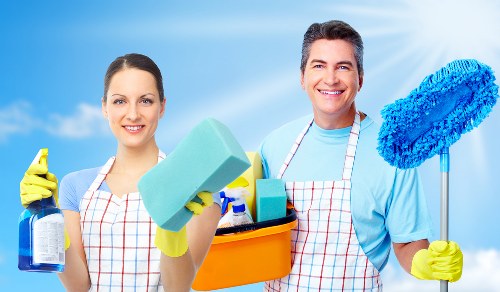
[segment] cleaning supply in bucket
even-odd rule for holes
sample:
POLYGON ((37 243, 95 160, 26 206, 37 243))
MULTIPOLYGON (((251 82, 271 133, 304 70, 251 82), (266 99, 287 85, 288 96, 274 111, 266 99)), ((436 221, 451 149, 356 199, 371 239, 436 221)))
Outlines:
POLYGON ((236 188, 224 188, 220 193, 221 198, 223 198, 226 203, 222 203, 225 205, 230 202, 233 206, 222 217, 219 222, 218 228, 224 228, 253 223, 252 217, 246 203, 246 196, 251 194, 243 187, 238 187, 236 188))
MULTIPOLYGON (((65 252, 64 219, 61 210, 57 207, 53 196, 35 201, 29 204, 19 217, 19 243, 18 266, 19 270, 23 271, 46 272, 64 272, 65 252)), ((39 163, 40 159, 45 159, 48 154, 48 149, 41 149, 31 164, 39 163)))

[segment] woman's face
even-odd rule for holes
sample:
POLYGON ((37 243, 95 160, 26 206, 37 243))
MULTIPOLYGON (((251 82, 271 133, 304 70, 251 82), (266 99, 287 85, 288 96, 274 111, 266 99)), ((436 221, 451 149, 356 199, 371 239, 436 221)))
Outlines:
POLYGON ((156 81, 153 75, 149 72, 133 68, 126 68, 115 73, 111 79, 108 90, 106 94, 107 100, 102 102, 102 110, 104 115, 109 121, 110 128, 118 141, 122 146, 134 148, 144 146, 154 142, 154 136, 158 123, 159 119, 163 116, 165 108, 165 100, 161 103, 156 85, 156 81))

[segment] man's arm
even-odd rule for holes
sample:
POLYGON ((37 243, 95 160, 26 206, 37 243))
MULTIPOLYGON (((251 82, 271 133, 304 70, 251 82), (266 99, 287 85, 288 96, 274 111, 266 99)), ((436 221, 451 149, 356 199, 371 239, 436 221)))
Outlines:
POLYGON ((452 241, 442 241, 440 240, 434 241, 430 244, 426 239, 408 243, 394 243, 395 253, 401 265, 405 270, 418 279, 427 280, 444 280, 452 282, 458 281, 462 275, 463 263, 463 255, 457 243, 452 241))
POLYGON ((402 267, 406 272, 411 273, 411 269, 413 257, 419 250, 423 249, 427 249, 429 246, 429 241, 426 239, 421 240, 405 243, 393 243, 394 252, 399 262, 402 267))

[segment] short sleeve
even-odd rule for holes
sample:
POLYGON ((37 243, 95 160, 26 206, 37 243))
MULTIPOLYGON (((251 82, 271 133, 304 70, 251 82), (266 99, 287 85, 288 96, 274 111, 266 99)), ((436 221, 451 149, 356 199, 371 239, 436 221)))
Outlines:
POLYGON ((79 212, 79 200, 77 199, 75 183, 75 177, 70 174, 64 177, 61 181, 59 189, 59 205, 62 210, 69 210, 79 212))
POLYGON ((431 226, 431 222, 421 181, 417 169, 412 169, 404 170, 398 169, 395 178, 392 199, 388 201, 386 223, 387 228, 393 242, 400 243, 404 243, 424 239, 429 239, 432 235, 431 226))

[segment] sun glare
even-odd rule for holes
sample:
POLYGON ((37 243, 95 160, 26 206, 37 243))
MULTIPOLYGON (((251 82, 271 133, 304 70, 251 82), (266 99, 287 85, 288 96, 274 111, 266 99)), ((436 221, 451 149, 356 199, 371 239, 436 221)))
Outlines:
POLYGON ((408 1, 409 11, 413 11, 414 18, 409 20, 413 25, 415 41, 422 46, 427 48, 432 47, 440 51, 446 56, 458 58, 459 57, 473 57, 478 55, 493 54, 493 50, 498 49, 500 45, 500 40, 498 37, 500 29, 499 5, 491 0, 461 1, 447 0, 435 1, 431 0, 425 0, 421 1, 408 1))

